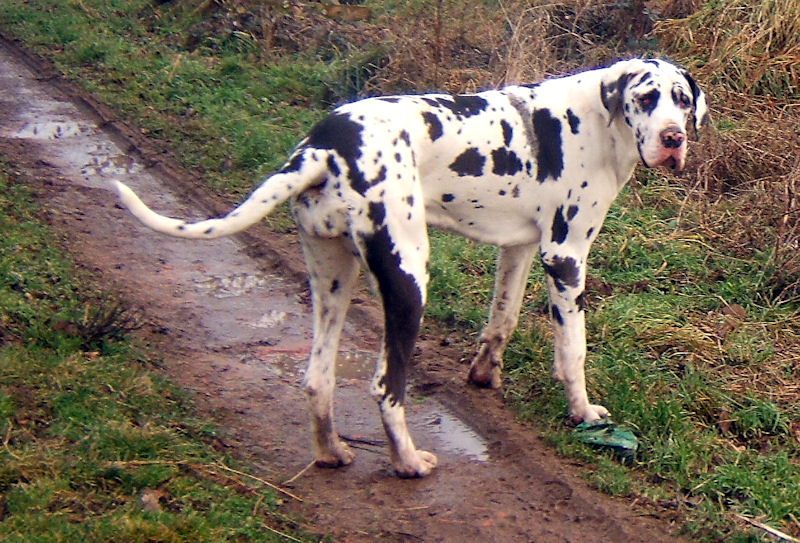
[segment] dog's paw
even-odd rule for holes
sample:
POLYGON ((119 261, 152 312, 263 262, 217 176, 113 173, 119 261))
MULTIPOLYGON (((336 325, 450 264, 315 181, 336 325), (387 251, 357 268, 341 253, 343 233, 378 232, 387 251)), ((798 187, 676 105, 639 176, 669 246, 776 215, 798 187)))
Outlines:
POLYGON ((472 361, 469 372, 468 379, 471 383, 479 387, 497 389, 501 387, 502 383, 501 373, 502 369, 501 361, 495 361, 489 350, 488 345, 484 344, 478 353, 472 361))
POLYGON ((609 411, 604 407, 599 405, 586 405, 585 408, 571 412, 571 418, 575 423, 586 422, 593 422, 600 419, 609 417, 610 415, 609 411))
POLYGON ((403 460, 394 462, 394 469, 397 475, 402 478, 420 478, 429 475, 438 462, 437 456, 429 452, 421 450, 416 450, 413 458, 403 461, 403 460))
POLYGON ((324 468, 336 468, 348 465, 353 461, 355 456, 347 444, 339 441, 338 446, 329 451, 318 453, 315 459, 315 465, 324 468))

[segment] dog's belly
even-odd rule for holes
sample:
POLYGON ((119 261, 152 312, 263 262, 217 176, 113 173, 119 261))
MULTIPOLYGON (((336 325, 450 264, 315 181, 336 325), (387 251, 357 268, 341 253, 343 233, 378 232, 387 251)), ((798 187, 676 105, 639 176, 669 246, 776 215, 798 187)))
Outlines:
POLYGON ((453 205, 444 210, 440 205, 435 204, 426 206, 426 218, 429 225, 445 229, 459 234, 478 242, 501 246, 509 246, 534 243, 539 243, 541 231, 531 214, 519 213, 515 209, 501 208, 484 204, 478 208, 481 204, 467 205, 453 205))

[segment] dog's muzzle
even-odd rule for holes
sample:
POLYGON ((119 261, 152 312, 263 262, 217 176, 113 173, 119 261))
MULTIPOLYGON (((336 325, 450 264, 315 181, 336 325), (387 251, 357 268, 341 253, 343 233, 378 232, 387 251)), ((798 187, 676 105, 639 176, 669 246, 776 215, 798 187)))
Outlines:
POLYGON ((682 146, 686 139, 685 133, 677 126, 670 126, 660 132, 660 138, 663 146, 668 149, 676 149, 682 146))
POLYGON ((686 133, 678 125, 670 125, 659 132, 659 141, 660 145, 654 155, 643 154, 640 148, 640 154, 644 163, 648 167, 665 167, 675 170, 682 170, 684 166, 687 148, 686 144, 687 138, 686 133))

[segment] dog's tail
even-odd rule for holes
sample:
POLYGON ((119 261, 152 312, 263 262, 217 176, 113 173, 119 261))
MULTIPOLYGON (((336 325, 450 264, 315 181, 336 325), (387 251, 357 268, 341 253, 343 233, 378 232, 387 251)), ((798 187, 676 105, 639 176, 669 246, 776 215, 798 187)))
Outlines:
POLYGON ((273 209, 293 196, 325 180, 326 162, 315 157, 306 159, 308 149, 300 148, 281 170, 264 180, 261 185, 254 190, 246 200, 224 217, 204 220, 192 223, 162 215, 152 210, 126 185, 119 181, 113 181, 121 201, 136 218, 146 226, 156 231, 177 237, 203 239, 212 239, 237 233, 251 226, 269 214, 273 209))

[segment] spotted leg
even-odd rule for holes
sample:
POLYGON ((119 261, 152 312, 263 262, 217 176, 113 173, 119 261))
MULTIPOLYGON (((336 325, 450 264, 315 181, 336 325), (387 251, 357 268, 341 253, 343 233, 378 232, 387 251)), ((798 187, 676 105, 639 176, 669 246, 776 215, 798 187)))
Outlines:
POLYGON ((335 428, 334 417, 335 363, 340 336, 346 313, 350 303, 352 289, 360 266, 358 258, 354 255, 351 244, 343 238, 325 239, 312 236, 301 230, 300 234, 311 283, 314 322, 312 349, 305 377, 305 390, 309 404, 315 453, 315 464, 321 467, 336 467, 350 464, 354 457, 348 446, 340 440, 335 428))
POLYGON ((603 406, 589 404, 584 371, 586 352, 585 313, 584 291, 586 268, 586 256, 589 250, 581 254, 570 254, 564 252, 565 247, 547 247, 543 245, 541 249, 541 257, 547 278, 551 314, 554 332, 554 377, 564 384, 571 417, 577 422, 584 421, 590 422, 608 416, 608 411, 603 406))
POLYGON ((479 351, 472 361, 469 374, 469 381, 481 387, 499 388, 502 384, 501 377, 504 351, 517 324, 527 278, 536 249, 536 244, 501 247, 498 256, 493 299, 488 323, 481 334, 479 351))
MULTIPOLYGON (((399 477, 422 477, 429 474, 436 465, 438 459, 433 454, 416 448, 407 428, 404 407, 406 391, 406 370, 411 360, 421 321, 426 293, 427 280, 426 263, 428 253, 427 236, 422 223, 416 226, 416 235, 407 231, 405 237, 391 236, 387 227, 383 226, 374 233, 363 238, 365 259, 379 291, 384 309, 384 335, 380 354, 371 388, 373 395, 378 402, 383 425, 388 439, 392 464, 399 477)), ((415 225, 407 224, 409 231, 415 225)))

